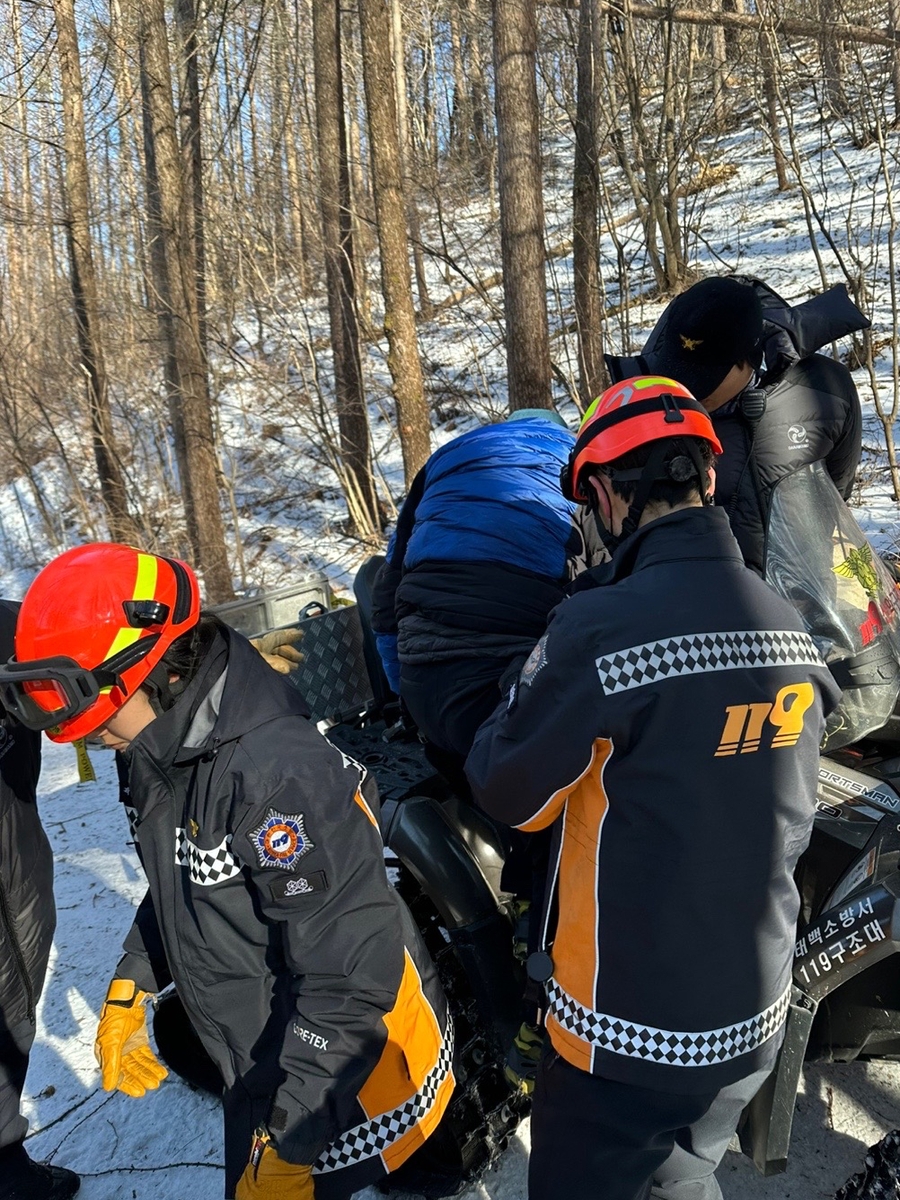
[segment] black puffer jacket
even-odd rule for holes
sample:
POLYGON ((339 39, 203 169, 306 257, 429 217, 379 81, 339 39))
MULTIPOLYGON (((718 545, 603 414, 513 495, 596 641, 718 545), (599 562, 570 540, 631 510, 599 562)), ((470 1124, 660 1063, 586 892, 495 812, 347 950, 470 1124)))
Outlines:
MULTIPOLYGON (((766 285, 750 277, 736 277, 755 288, 762 302, 764 322, 764 362, 759 381, 735 400, 711 414, 714 427, 724 449, 717 465, 716 503, 728 511, 730 522, 747 564, 762 575, 764 565, 766 520, 772 492, 778 481, 803 465, 822 461, 842 496, 848 499, 860 459, 862 422, 859 398, 851 374, 844 365, 815 351, 847 334, 867 328, 870 323, 848 298, 843 284, 798 306, 791 306, 766 285)), ((657 349, 667 321, 664 312, 638 358, 606 356, 613 382, 647 372, 666 374, 666 363, 657 349)))
MULTIPOLYGON (((40 735, 25 729, 0 709, 0 1028, 12 1029, 34 1019, 34 1010, 43 984, 56 920, 53 893, 53 862, 51 848, 40 822, 35 796, 40 767, 40 735)), ((13 653, 17 605, 3 600, 0 604, 0 661, 6 662, 13 653)))
POLYGON ((254 1126, 267 1125, 280 1156, 293 1163, 314 1164, 317 1198, 349 1194, 400 1165, 436 1125, 452 1093, 451 1036, 441 987, 408 910, 388 882, 377 820, 377 796, 363 769, 327 742, 309 722, 301 695, 268 667, 244 638, 222 627, 196 675, 174 707, 143 730, 128 749, 131 818, 149 884, 150 900, 141 905, 117 974, 152 992, 174 979, 191 1023, 225 1081, 226 1195, 230 1195, 246 1163, 254 1126))

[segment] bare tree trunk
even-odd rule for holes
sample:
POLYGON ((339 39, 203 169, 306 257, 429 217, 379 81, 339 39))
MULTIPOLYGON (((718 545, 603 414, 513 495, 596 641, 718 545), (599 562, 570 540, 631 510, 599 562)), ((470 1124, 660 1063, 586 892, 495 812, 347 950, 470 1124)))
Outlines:
MULTIPOLYGON (((727 127, 727 110, 728 49, 725 32, 721 25, 714 25, 710 32, 710 48, 712 64, 712 127, 717 132, 722 132, 727 127)), ((711 8, 714 12, 724 7, 718 0, 712 0, 711 8)))
MULTIPOLYGON (((175 0, 176 21, 181 47, 183 77, 181 110, 182 120, 181 144, 185 163, 185 176, 189 183, 198 320, 203 357, 208 360, 208 342, 206 288, 205 214, 199 73, 198 69, 197 18, 194 0, 175 0)), ((208 373, 204 373, 209 401, 208 373)))
POLYGON ((93 449, 108 526, 112 540, 132 543, 140 539, 128 506, 127 493, 114 442, 106 369, 100 336, 100 315, 90 227, 90 209, 82 82, 73 0, 54 0, 63 110, 65 157, 64 181, 65 223, 71 270, 71 284, 77 328, 81 370, 84 374, 91 425, 93 449))
POLYGON ((599 174, 597 132, 598 123, 595 60, 598 45, 600 16, 595 0, 581 0, 579 12, 573 201, 573 258, 574 296, 578 345, 578 395, 582 412, 602 390, 605 378, 601 330, 603 308, 599 274, 599 174))
POLYGON ((301 170, 296 137, 292 94, 296 77, 295 63, 288 51, 291 29, 284 0, 277 0, 275 27, 275 82, 277 105, 280 119, 278 128, 279 154, 283 152, 287 179, 287 201, 293 269, 296 274, 300 295, 306 295, 310 292, 308 265, 306 260, 307 246, 301 170))
POLYGON ((428 292, 421 236, 421 225, 416 201, 412 166, 414 159, 414 149, 409 127, 404 42, 400 0, 391 0, 392 38, 392 51, 394 64, 398 119, 398 130, 401 159, 402 183, 407 203, 407 214, 420 312, 423 319, 430 320, 433 312, 433 306, 428 292))
POLYGON ((449 23, 453 88, 453 95, 449 136, 451 152, 464 164, 468 164, 472 132, 472 113, 471 98, 465 73, 460 15, 460 0, 450 0, 449 9, 449 23))
MULTIPOLYGON (((739 62, 743 52, 743 46, 740 32, 732 27, 726 26, 723 31, 728 62, 739 62)), ((723 12, 743 15, 747 12, 745 0, 722 0, 721 8, 723 12)))
POLYGON ((328 300, 342 466, 352 484, 345 494, 356 532, 364 538, 381 529, 371 465, 370 437, 362 380, 357 313, 355 302, 354 250, 350 204, 350 182, 343 100, 339 0, 312 0, 317 139, 319 156, 319 187, 328 300))
MULTIPOLYGON (((14 67, 17 117, 20 131, 20 200, 22 217, 20 243, 16 252, 24 269, 26 279, 34 269, 34 221, 30 158, 31 144, 26 96, 27 92, 24 70, 25 60, 22 38, 22 6, 20 0, 12 0, 10 5, 11 29, 13 39, 14 67)), ((33 288, 26 285, 20 296, 23 317, 31 324, 35 311, 33 288)))
POLYGON ((387 0, 359 0, 365 89, 367 105, 372 178, 380 251, 382 288, 385 307, 384 325, 388 341, 388 366, 392 377, 406 481, 408 487, 430 454, 430 425, 418 350, 409 260, 409 250, 396 101, 391 54, 391 18, 387 0))
POLYGON ((670 291, 676 291, 683 281, 687 270, 686 256, 679 212, 679 162, 676 141, 676 100, 678 83, 676 69, 676 52, 674 28, 671 18, 667 23, 665 34, 661 135, 662 159, 665 169, 665 191, 659 195, 660 228, 663 239, 667 284, 670 291))
POLYGON ((179 142, 171 88, 172 73, 166 30, 165 0, 142 0, 139 16, 140 63, 148 182, 155 175, 157 197, 147 207, 158 207, 156 238, 162 244, 155 258, 160 273, 157 302, 166 314, 163 331, 169 342, 168 384, 177 388, 172 400, 183 421, 185 469, 181 484, 189 530, 195 546, 196 565, 203 574, 208 602, 216 604, 234 597, 221 513, 218 465, 197 286, 197 263, 195 251, 195 192, 190 180, 185 180, 185 166, 179 142))
POLYGON ((839 115, 848 115, 850 107, 844 85, 843 70, 843 58, 839 42, 833 36, 832 29, 841 16, 837 0, 817 0, 817 7, 820 24, 819 44, 821 68, 825 87, 825 101, 833 113, 839 115))
MULTIPOLYGON (((891 58, 891 80, 894 103, 894 125, 900 123, 900 46, 896 46, 890 50, 891 58)), ((890 27, 894 30, 900 29, 900 0, 888 0, 888 14, 890 27)))
MULTIPOLYGON (((776 70, 777 36, 771 27, 761 29, 759 36, 760 63, 763 81, 763 88, 765 103, 765 115, 772 144, 778 188, 782 192, 789 188, 786 165, 786 158, 781 143, 778 119, 776 70)), ((764 20, 767 15, 764 9, 761 15, 764 20)))
MULTIPOLYGON (((358 324, 366 337, 371 336, 372 320, 371 301, 367 265, 368 259, 375 247, 376 241, 368 174, 365 169, 359 113, 365 102, 360 53, 354 63, 351 78, 344 83, 344 112, 346 116, 346 151, 349 168, 349 191, 347 195, 347 205, 351 216, 354 253, 354 273, 355 301, 358 324)), ((349 64, 348 45, 355 45, 352 9, 341 12, 341 43, 342 61, 349 64)))
POLYGON ((476 174, 488 184, 492 209, 495 201, 494 183, 495 167, 495 147, 492 126, 489 116, 489 99, 485 71, 484 57, 479 39, 480 17, 476 7, 476 0, 462 0, 468 33, 469 64, 471 88, 472 133, 474 153, 474 165, 476 174))
POLYGON ((509 398, 510 408, 551 407, 549 339, 546 288, 539 113, 535 72, 536 38, 535 0, 493 0, 493 43, 495 78, 495 99, 498 140, 501 237, 509 398))

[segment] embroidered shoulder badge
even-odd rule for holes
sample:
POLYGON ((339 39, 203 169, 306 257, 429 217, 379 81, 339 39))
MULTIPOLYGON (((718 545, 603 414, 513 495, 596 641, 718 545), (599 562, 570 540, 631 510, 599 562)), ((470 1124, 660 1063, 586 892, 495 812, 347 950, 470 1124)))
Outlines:
POLYGON ((524 686, 531 686, 539 673, 547 663, 546 643, 549 635, 545 633, 542 638, 538 641, 522 668, 519 677, 519 683, 524 686))
POLYGON ((303 814, 285 815, 270 808, 263 823, 247 835, 257 854, 261 866, 291 870, 304 855, 315 848, 305 831, 303 814))

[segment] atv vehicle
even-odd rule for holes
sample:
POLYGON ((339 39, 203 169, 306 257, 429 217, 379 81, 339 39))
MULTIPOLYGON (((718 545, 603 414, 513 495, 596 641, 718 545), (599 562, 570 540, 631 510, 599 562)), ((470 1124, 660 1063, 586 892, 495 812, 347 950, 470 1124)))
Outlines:
POLYGON ((802 900, 794 969, 794 991, 783 1048, 775 1071, 745 1112, 740 1131, 742 1148, 764 1175, 785 1170, 796 1096, 803 1059, 844 1062, 873 1057, 900 1058, 900 861, 900 597, 894 579, 863 534, 821 465, 815 464, 783 479, 775 489, 767 527, 766 580, 798 609, 843 692, 841 704, 828 720, 820 765, 817 810, 811 843, 799 862, 796 877, 802 900))
MULTIPOLYGON (((791 1010, 777 1068, 745 1113, 739 1130, 742 1149, 766 1176, 785 1170, 797 1089, 804 1057, 847 1062, 859 1057, 900 1057, 900 837, 900 603, 896 586, 821 466, 811 465, 782 480, 774 492, 767 529, 766 579, 799 610, 845 695, 829 721, 820 769, 818 808, 811 843, 797 867, 801 909, 791 1010)), ((415 916, 442 977, 456 1025, 459 1088, 440 1129, 386 1185, 435 1196, 453 1194, 478 1176, 504 1148, 528 1104, 504 1079, 503 1059, 522 1018, 522 972, 513 952, 513 924, 507 898, 499 889, 503 847, 491 823, 434 771, 384 677, 369 625, 370 588, 381 559, 373 558, 360 570, 355 585, 358 605, 302 614, 305 662, 293 678, 330 741, 373 773, 380 788, 389 873, 415 916)), ((220 1085, 200 1045, 185 1056, 186 1020, 177 998, 162 1003, 155 1021, 156 1040, 166 1063, 196 1085, 215 1090, 220 1085)))
MULTIPOLYGON (((388 686, 368 623, 370 587, 382 559, 375 557, 360 570, 355 585, 358 604, 326 610, 321 604, 306 605, 297 623, 304 631, 304 663, 290 678, 305 697, 314 720, 336 747, 375 775, 379 789, 388 874, 412 912, 440 976, 455 1025, 457 1089, 441 1124, 425 1144, 382 1184, 384 1188, 437 1197, 456 1194, 480 1176, 499 1156, 528 1108, 528 1100, 513 1088, 504 1075, 505 1054, 522 1020, 523 968, 514 955, 513 899, 500 892, 503 846, 489 820, 453 794, 449 784, 430 766, 416 732, 402 721, 399 702, 388 686)), ((189 1023, 178 996, 172 990, 159 1000, 154 1017, 154 1033, 161 1058, 173 1071, 194 1086, 220 1095, 222 1080, 189 1023)))

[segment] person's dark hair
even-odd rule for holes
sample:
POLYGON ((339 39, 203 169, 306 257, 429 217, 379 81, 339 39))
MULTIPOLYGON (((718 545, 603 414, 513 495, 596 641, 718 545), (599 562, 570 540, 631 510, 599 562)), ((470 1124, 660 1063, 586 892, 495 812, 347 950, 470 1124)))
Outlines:
POLYGON ((197 624, 174 640, 141 687, 149 694, 151 703, 159 715, 169 710, 193 679, 213 643, 217 631, 222 624, 219 618, 213 614, 201 611, 197 624), (175 681, 170 682, 169 675, 179 676, 175 681))
MULTIPOLYGON (((664 480, 654 482, 650 490, 647 503, 664 503, 672 507, 684 503, 695 496, 701 497, 701 482, 694 473, 686 481, 664 480)), ((715 456, 710 443, 702 438, 675 438, 668 442, 665 464, 671 463, 674 458, 685 457, 693 468, 692 460, 687 455, 686 444, 691 441, 699 450, 704 466, 707 470, 715 465, 715 456)), ((645 466, 657 442, 649 442, 631 451, 603 467, 597 466, 589 473, 594 474, 621 471, 633 471, 645 466)), ((630 503, 638 486, 637 481, 619 481, 613 476, 610 480, 613 491, 624 500, 630 503)))
POLYGON ((193 678, 213 642, 215 634, 221 623, 219 618, 214 614, 202 611, 196 625, 176 639, 167 650, 161 660, 161 664, 169 674, 176 674, 186 685, 193 678))

